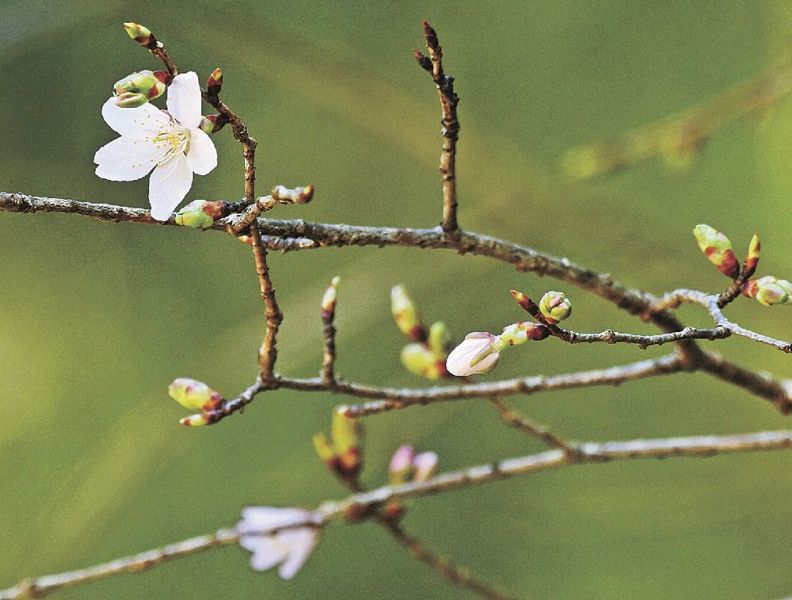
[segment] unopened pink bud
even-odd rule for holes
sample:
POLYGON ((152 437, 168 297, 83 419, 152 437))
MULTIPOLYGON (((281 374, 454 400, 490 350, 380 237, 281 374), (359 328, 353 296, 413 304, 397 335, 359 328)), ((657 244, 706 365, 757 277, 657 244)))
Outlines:
POLYGON ((413 480, 418 482, 425 481, 434 476, 439 462, 439 458, 437 454, 433 452, 424 452, 415 456, 413 460, 414 474, 413 480))
POLYGON ((487 332, 475 332, 467 335, 463 342, 451 351, 446 361, 446 367, 451 374, 458 376, 466 376, 487 372, 493 368, 499 359, 499 353, 493 349, 493 344, 497 341, 497 337, 487 332))
POLYGON ((412 446, 408 445, 403 445, 396 450, 392 456, 388 471, 389 484, 394 485, 404 483, 408 480, 410 475, 413 471, 413 460, 415 456, 412 446))

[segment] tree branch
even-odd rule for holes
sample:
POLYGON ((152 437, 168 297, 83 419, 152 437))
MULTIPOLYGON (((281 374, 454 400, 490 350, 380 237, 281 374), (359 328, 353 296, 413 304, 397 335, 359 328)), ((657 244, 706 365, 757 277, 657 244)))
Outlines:
MULTIPOLYGON (((315 527, 317 518, 323 523, 347 518, 351 515, 375 514, 375 510, 388 502, 401 500, 486 484, 508 478, 576 464, 597 464, 614 460, 627 460, 647 458, 694 457, 706 457, 728 453, 775 450, 792 447, 792 430, 721 436, 701 436, 604 442, 587 442, 579 444, 577 453, 570 454, 558 449, 440 474, 428 480, 378 488, 370 491, 351 495, 342 501, 328 501, 318 507, 311 519, 290 523, 289 528, 315 527)), ((0 592, 0 600, 18 600, 40 597, 55 591, 119 574, 139 572, 159 565, 168 560, 182 557, 237 542, 240 536, 234 529, 221 529, 216 532, 84 569, 26 580, 13 587, 0 592)), ((270 535, 284 528, 274 528, 260 531, 260 535, 270 535)))
MULTIPOLYGON (((518 271, 550 276, 599 296, 631 314, 645 318, 667 332, 681 331, 685 328, 670 311, 657 309, 658 298, 646 292, 625 286, 607 275, 531 248, 475 232, 460 230, 458 243, 449 239, 439 228, 423 229, 362 226, 339 224, 313 223, 301 220, 285 220, 259 219, 259 229, 271 242, 272 238, 299 239, 301 245, 307 245, 309 240, 319 247, 370 246, 402 246, 437 249, 452 249, 458 252, 485 256, 511 265, 518 271)), ((682 363, 687 371, 702 370, 776 403, 783 413, 792 409, 792 397, 785 383, 752 371, 699 348, 692 339, 679 342, 682 363)), ((18 193, 0 192, 0 211, 23 213, 38 212, 54 212, 85 215, 105 222, 129 222, 176 226, 173 218, 164 223, 152 220, 148 210, 65 199, 41 197, 18 193)), ((224 230, 226 223, 222 220, 215 223, 213 230, 224 230)))
POLYGON ((442 230, 447 234, 455 234, 458 229, 456 182, 456 148, 460 127, 457 114, 458 97, 454 91, 454 78, 444 73, 442 61, 443 53, 436 32, 426 20, 422 22, 428 57, 415 49, 414 56, 419 65, 431 75, 437 89, 441 107, 441 118, 443 143, 439 170, 441 174, 443 199, 442 230))

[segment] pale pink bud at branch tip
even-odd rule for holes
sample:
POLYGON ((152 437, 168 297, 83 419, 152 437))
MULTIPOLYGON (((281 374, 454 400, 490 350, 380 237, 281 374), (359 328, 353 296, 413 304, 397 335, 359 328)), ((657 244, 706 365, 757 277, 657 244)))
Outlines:
POLYGON ((487 332, 474 332, 467 335, 463 342, 451 351, 446 361, 446 366, 449 372, 457 376, 467 376, 479 373, 484 373, 494 368, 499 358, 499 353, 493 349, 493 344, 497 341, 497 337, 487 332))

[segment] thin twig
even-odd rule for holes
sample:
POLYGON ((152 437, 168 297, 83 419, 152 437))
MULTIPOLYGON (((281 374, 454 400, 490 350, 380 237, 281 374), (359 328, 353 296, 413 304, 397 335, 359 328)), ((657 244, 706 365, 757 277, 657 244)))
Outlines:
POLYGON ((262 344, 259 351, 259 358, 260 378, 265 382, 272 380, 274 376, 274 367, 277 356, 277 334, 283 318, 275 297, 275 291, 269 273, 269 269, 266 258, 267 252, 262 243, 257 224, 253 223, 250 227, 251 237, 260 289, 261 297, 264 303, 266 324, 266 330, 262 344))
POLYGON ((321 305, 321 317, 323 328, 323 338, 324 342, 323 355, 323 360, 321 374, 323 384, 329 387, 333 387, 336 380, 334 368, 336 357, 336 348, 335 339, 336 331, 334 323, 337 300, 337 291, 340 277, 336 276, 332 280, 323 297, 321 305))
POLYGON ((60 590, 88 583, 116 575, 127 573, 139 573, 157 566, 167 561, 192 555, 204 551, 236 543, 240 536, 234 529, 221 529, 212 534, 199 536, 136 554, 113 560, 109 562, 82 569, 25 580, 13 587, 0 592, 0 600, 21 600, 41 597, 60 590))
MULTIPOLYGON (((289 527, 315 527, 317 519, 324 523, 333 520, 342 520, 353 514, 373 514, 374 510, 390 502, 486 484, 508 478, 576 464, 599 464, 607 461, 652 458, 661 459, 673 457, 708 457, 721 454, 792 448, 792 430, 720 436, 701 436, 604 442, 587 442, 579 444, 577 453, 569 454, 559 449, 472 467, 462 470, 443 473, 427 480, 383 487, 350 496, 343 500, 325 502, 302 522, 290 523, 289 527)), ((133 573, 157 566, 168 560, 238 542, 239 535, 234 529, 222 529, 214 533, 194 538, 85 569, 26 580, 9 589, 0 592, 0 600, 19 600, 42 596, 61 589, 124 573, 133 573)), ((262 536, 275 533, 277 528, 259 531, 262 536)))
POLYGON ((757 342, 772 346, 786 353, 792 353, 792 342, 776 339, 747 329, 729 320, 723 313, 720 306, 720 296, 689 289, 678 289, 662 296, 650 310, 663 310, 667 308, 676 308, 682 303, 691 303, 698 304, 706 308, 719 328, 725 329, 734 334, 742 336, 757 342))
POLYGON ((233 221, 229 226, 232 233, 237 234, 249 229, 250 225, 254 223, 261 213, 271 210, 278 204, 304 204, 310 202, 313 197, 315 189, 313 185, 309 185, 292 189, 280 185, 273 188, 270 195, 259 197, 254 203, 250 204, 247 208, 241 215, 235 216, 233 221))
MULTIPOLYGON (((266 381, 273 378, 275 361, 277 356, 276 342, 278 329, 283 317, 279 309, 275 296, 275 291, 270 278, 266 250, 262 242, 256 219, 257 213, 247 222, 247 229, 254 255, 256 272, 259 280, 260 293, 264 304, 264 310, 267 327, 259 353, 260 378, 266 381)), ((230 123, 234 138, 242 145, 244 166, 244 186, 243 197, 245 204, 255 203, 255 187, 256 171, 255 158, 257 141, 249 134, 246 123, 222 101, 217 92, 202 91, 202 98, 219 112, 225 122, 230 123)), ((168 54, 163 44, 157 41, 152 34, 152 43, 149 47, 150 51, 165 64, 172 76, 178 73, 178 68, 168 54)), ((279 194, 282 190, 285 196, 289 196, 289 190, 276 188, 279 194)), ((314 192, 312 186, 307 196, 308 201, 314 192)), ((233 231, 240 234, 241 228, 233 231)))
MULTIPOLYGON (((408 533, 401 524, 400 517, 392 516, 383 511, 381 504, 370 505, 360 512, 354 511, 378 525, 406 549, 416 559, 425 563, 441 577, 450 583, 469 590, 484 598, 491 600, 510 600, 510 598, 497 590, 491 585, 474 576, 467 568, 457 565, 446 556, 435 553, 430 550, 416 537, 408 533)), ((343 476, 338 472, 334 472, 340 483, 354 494, 363 494, 365 491, 356 475, 351 478, 343 476)), ((355 506, 358 510, 363 507, 355 506)))
POLYGON ((523 394, 527 395, 543 391, 588 387, 599 385, 617 385, 626 381, 679 372, 684 368, 680 360, 674 353, 661 357, 608 368, 549 376, 534 376, 491 382, 427 388, 389 388, 349 382, 336 378, 332 385, 328 385, 321 378, 295 379, 280 376, 267 383, 258 382, 249 388, 240 396, 226 402, 223 408, 223 417, 245 408, 259 392, 280 388, 306 392, 326 392, 376 400, 359 405, 345 405, 339 408, 347 417, 362 417, 415 406, 422 406, 438 402, 523 394))
POLYGON ((514 410, 504 401, 496 396, 489 399, 490 404, 498 413, 501 419, 508 425, 514 427, 552 447, 561 449, 568 453, 576 453, 577 449, 575 444, 564 440, 550 431, 544 426, 518 413, 514 410))
POLYGON ((415 49, 414 55, 419 65, 430 73, 437 89, 441 107, 442 120, 441 118, 443 143, 439 170, 441 174, 443 199, 442 230, 447 234, 453 234, 458 230, 456 180, 456 148, 460 127, 457 114, 457 107, 459 99, 454 90, 454 78, 444 73, 442 61, 443 53, 436 32, 426 20, 422 24, 427 49, 428 57, 415 49))
POLYGON ((452 584, 469 590, 484 598, 492 600, 510 600, 511 596, 505 594, 489 584, 477 578, 467 568, 456 565, 447 557, 437 554, 430 550, 418 539, 406 531, 401 523, 393 519, 381 518, 376 520, 391 537, 408 550, 413 557, 425 563, 443 578, 452 584))
MULTIPOLYGON (((645 318, 667 332, 679 331, 685 328, 670 311, 657 308, 660 299, 646 292, 625 286, 604 273, 599 273, 569 261, 514 243, 470 231, 459 231, 459 241, 450 240, 439 228, 422 229, 315 223, 299 220, 285 220, 259 219, 259 231, 269 237, 309 239, 321 247, 371 246, 401 246, 436 249, 446 249, 488 257, 511 265, 519 272, 528 271, 553 277, 599 296, 631 314, 645 318)), ((8 212, 54 212, 84 215, 104 222, 131 222, 155 225, 176 225, 174 218, 164 223, 152 220, 148 210, 68 199, 41 197, 19 193, 0 192, 0 210, 8 212)), ((775 402, 786 411, 792 406, 792 396, 780 382, 699 349, 692 340, 684 340, 679 347, 685 370, 699 369, 775 402)), ((226 224, 223 219, 213 225, 214 230, 224 231, 226 224)))

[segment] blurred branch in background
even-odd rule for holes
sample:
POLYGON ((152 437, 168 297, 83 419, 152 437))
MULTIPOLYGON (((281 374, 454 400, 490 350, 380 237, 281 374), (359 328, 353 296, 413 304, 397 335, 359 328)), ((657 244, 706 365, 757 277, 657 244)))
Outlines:
POLYGON ((687 167, 712 136, 722 128, 741 118, 760 116, 780 102, 792 92, 792 58, 769 68, 752 79, 741 83, 727 91, 691 108, 629 131, 605 141, 581 145, 567 151, 563 161, 563 167, 567 174, 577 179, 586 179, 613 173, 648 159, 660 157, 672 168, 687 167))
MULTIPOLYGON (((318 521, 323 525, 334 520, 360 521, 389 502, 491 483, 508 478, 576 464, 599 464, 610 461, 650 458, 662 459, 673 457, 709 457, 720 454, 792 448, 792 431, 779 431, 727 436, 701 436, 623 441, 577 443, 573 453, 558 449, 476 466, 463 470, 443 473, 427 480, 383 487, 353 495, 341 501, 329 501, 321 504, 306 520, 291 522, 287 528, 314 527, 318 521)), ((84 569, 26 580, 9 589, 0 592, 0 600, 18 600, 42 597, 51 592, 120 574, 141 572, 171 560, 238 542, 241 534, 236 530, 227 528, 210 534, 193 538, 84 569)), ((261 536, 274 535, 286 527, 273 527, 256 532, 261 536)))

